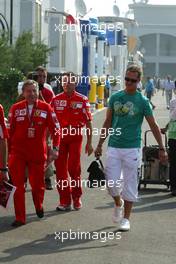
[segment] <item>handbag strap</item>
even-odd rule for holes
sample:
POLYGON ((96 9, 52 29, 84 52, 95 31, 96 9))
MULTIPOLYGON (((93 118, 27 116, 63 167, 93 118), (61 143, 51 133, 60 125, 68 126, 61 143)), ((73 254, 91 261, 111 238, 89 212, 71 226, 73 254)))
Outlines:
POLYGON ((101 167, 104 171, 104 167, 102 162, 100 158, 95 159, 98 161, 99 161, 101 167))

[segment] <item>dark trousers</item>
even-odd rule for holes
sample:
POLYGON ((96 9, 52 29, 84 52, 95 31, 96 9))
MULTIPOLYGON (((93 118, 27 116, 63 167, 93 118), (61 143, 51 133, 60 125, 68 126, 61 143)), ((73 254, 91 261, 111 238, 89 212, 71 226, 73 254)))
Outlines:
POLYGON ((170 163, 169 174, 171 189, 171 191, 176 190, 176 139, 169 139, 168 143, 169 147, 169 161, 170 163))

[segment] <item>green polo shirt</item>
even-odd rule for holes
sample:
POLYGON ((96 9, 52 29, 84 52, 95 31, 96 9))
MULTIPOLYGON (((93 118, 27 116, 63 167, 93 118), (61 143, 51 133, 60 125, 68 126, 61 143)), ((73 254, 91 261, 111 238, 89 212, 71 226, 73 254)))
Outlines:
POLYGON ((151 105, 146 97, 141 94, 142 93, 137 91, 132 95, 128 94, 123 90, 122 90, 112 95, 109 101, 109 108, 112 109, 112 123, 111 127, 114 129, 114 133, 110 135, 109 139, 108 146, 118 148, 137 148, 141 147, 141 128, 144 116, 153 116, 151 105))
POLYGON ((168 128, 168 138, 171 139, 176 139, 176 121, 170 120, 168 128))

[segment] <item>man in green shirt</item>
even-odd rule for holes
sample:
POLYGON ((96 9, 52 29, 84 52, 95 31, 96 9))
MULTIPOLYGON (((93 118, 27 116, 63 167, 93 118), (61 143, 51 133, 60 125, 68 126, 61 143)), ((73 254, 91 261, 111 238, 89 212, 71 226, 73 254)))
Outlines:
POLYGON ((114 200, 115 204, 114 203, 113 222, 120 222, 120 230, 127 231, 130 229, 130 224, 129 220, 133 202, 137 201, 138 193, 138 182, 137 171, 139 166, 141 141, 141 128, 144 116, 148 123, 159 146, 159 157, 161 162, 165 162, 167 159, 167 153, 163 144, 160 130, 154 118, 149 100, 139 92, 137 90, 137 85, 140 81, 141 75, 141 70, 138 66, 132 65, 127 68, 125 78, 125 89, 113 94, 110 99, 105 121, 103 127, 106 131, 106 138, 103 133, 100 137, 99 142, 95 151, 95 157, 102 155, 102 145, 108 135, 110 135, 108 145, 105 172, 107 182, 107 186, 110 194, 114 200))

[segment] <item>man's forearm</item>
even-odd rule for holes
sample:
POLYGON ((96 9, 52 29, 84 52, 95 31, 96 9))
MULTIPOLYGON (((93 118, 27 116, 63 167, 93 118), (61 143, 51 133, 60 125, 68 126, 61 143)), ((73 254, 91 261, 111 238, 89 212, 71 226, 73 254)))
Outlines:
POLYGON ((92 122, 90 121, 86 123, 86 130, 87 142, 88 144, 92 144, 92 122))
POLYGON ((6 168, 7 164, 7 151, 8 153, 7 148, 7 140, 5 139, 0 139, 0 150, 1 162, 1 166, 2 168, 6 168))
POLYGON ((159 146, 160 149, 165 148, 163 144, 163 142, 160 130, 157 124, 153 125, 152 127, 150 127, 157 142, 159 146))
POLYGON ((109 120, 105 120, 105 121, 102 128, 99 141, 98 146, 102 146, 107 137, 108 137, 109 133, 109 129, 111 126, 111 122, 109 120), (105 131, 105 133, 102 132, 105 131))

